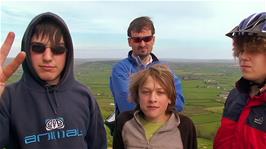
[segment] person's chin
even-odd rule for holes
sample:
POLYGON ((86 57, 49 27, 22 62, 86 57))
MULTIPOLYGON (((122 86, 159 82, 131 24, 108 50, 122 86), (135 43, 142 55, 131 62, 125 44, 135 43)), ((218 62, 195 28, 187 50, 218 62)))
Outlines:
POLYGON ((140 58, 145 58, 151 54, 149 53, 142 53, 140 54, 139 55, 140 58))
POLYGON ((244 78, 247 80, 252 81, 256 81, 257 79, 253 76, 246 74, 244 74, 243 77, 244 78))

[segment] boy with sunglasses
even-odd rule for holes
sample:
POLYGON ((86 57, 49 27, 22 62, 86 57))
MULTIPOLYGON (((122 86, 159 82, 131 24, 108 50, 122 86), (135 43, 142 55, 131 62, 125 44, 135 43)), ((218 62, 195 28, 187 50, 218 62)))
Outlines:
MULTIPOLYGON (((110 88, 112 92, 114 98, 115 106, 115 116, 121 112, 132 110, 135 108, 136 104, 128 102, 128 90, 130 77, 132 74, 144 69, 154 64, 159 63, 159 59, 152 53, 153 46, 155 41, 155 29, 153 23, 149 17, 139 17, 133 20, 130 24, 127 31, 128 39, 128 43, 132 50, 128 52, 128 57, 124 59, 119 62, 113 67, 112 72, 110 79, 110 88)), ((184 106, 184 97, 182 91, 181 83, 180 79, 176 76, 174 76, 176 88, 177 93, 176 104, 177 111, 182 111, 184 106)), ((113 123, 107 120, 105 124, 110 125, 113 123)), ((112 127, 111 130, 112 132, 112 127)))
MULTIPOLYGON (((12 64, 6 68, 0 67, 0 89, 1 93, 0 108, 0 148, 45 149, 61 149, 65 148, 78 149, 107 149, 107 143, 106 134, 100 110, 96 101, 87 87, 81 84, 74 78, 73 69, 74 58, 73 57, 73 47, 70 33, 64 21, 57 15, 48 12, 36 16, 29 24, 24 34, 22 41, 22 51, 12 64), (26 54, 27 56, 23 63, 23 74, 21 79, 17 82, 5 87, 5 82, 23 60, 26 54)), ((0 63, 3 64, 14 39, 14 33, 10 33, 1 49, 0 63)))
POLYGON ((240 67, 242 74, 242 78, 236 82, 236 86, 230 93, 226 101, 220 128, 219 128, 214 141, 214 149, 266 149, 266 75, 266 12, 261 12, 263 13, 254 14, 245 19, 230 32, 226 35, 233 39, 233 50, 234 56, 238 58, 240 67))

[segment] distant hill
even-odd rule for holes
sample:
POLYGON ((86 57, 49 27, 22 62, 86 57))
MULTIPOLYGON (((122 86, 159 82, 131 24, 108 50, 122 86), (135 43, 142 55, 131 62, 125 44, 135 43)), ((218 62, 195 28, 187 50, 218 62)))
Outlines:
MULTIPOLYGON (((163 61, 174 62, 208 62, 213 63, 211 62, 218 63, 234 63, 237 61, 233 59, 177 59, 165 58, 161 58, 163 59, 159 59, 163 61)), ((83 58, 75 58, 75 64, 80 64, 86 62, 104 61, 118 61, 122 59, 124 58, 119 59, 105 58, 87 58, 89 59, 83 58)), ((10 62, 13 58, 7 58, 7 61, 5 62, 10 62)))
POLYGON ((175 59, 161 58, 163 59, 159 59, 161 60, 169 62, 184 62, 195 63, 193 62, 198 63, 235 63, 235 60, 233 59, 175 59))
MULTIPOLYGON (((236 63, 236 60, 232 59, 175 59, 167 58, 163 58, 159 60, 170 62, 183 62, 200 63, 236 63)), ((100 58, 92 59, 77 59, 79 58, 75 59, 75 62, 85 62, 106 61, 118 61, 122 59, 123 58, 119 59, 108 59, 104 58, 98 59, 100 58)))

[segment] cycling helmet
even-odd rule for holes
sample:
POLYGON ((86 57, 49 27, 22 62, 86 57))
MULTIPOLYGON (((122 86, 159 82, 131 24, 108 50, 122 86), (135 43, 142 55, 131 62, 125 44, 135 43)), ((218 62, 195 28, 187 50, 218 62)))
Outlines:
POLYGON ((234 37, 246 35, 251 36, 259 36, 266 37, 266 12, 261 12, 263 13, 257 13, 253 14, 247 18, 241 21, 241 23, 233 29, 233 30, 226 34, 226 36, 233 38, 234 37))

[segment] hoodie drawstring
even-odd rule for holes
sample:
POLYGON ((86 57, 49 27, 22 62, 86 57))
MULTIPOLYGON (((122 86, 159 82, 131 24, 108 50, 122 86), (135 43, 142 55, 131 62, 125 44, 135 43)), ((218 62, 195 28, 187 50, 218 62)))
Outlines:
POLYGON ((46 92, 48 99, 49 104, 51 108, 55 115, 57 115, 58 114, 56 108, 57 110, 58 106, 56 92, 55 88, 50 86, 46 86, 46 92), (50 97, 50 94, 52 91, 54 98, 54 100, 50 97), (54 104, 52 102, 54 101, 54 104), (55 106, 53 105, 55 104, 55 106))

